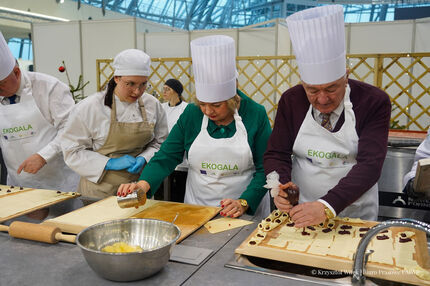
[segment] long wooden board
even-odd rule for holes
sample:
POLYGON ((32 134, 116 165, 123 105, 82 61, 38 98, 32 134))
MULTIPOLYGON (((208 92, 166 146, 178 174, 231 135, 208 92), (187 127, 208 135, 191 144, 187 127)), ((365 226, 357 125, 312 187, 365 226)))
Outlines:
MULTIPOLYGON (((276 238, 279 234, 279 230, 287 221, 276 228, 268 232, 267 235, 259 245, 249 245, 248 243, 258 231, 258 227, 251 234, 235 251, 236 253, 263 258, 280 261, 326 269, 352 273, 353 261, 349 259, 336 256, 336 249, 330 250, 332 254, 324 256, 317 255, 299 251, 288 250, 284 247, 276 247, 266 243, 272 238, 276 238)), ((430 285, 430 281, 426 281, 418 278, 415 274, 407 270, 402 270, 386 264, 371 262, 366 263, 366 276, 416 285, 430 285)), ((407 228, 396 227, 391 229, 394 237, 398 232, 411 231, 415 231, 415 254, 414 258, 420 266, 428 270, 430 266, 430 259, 427 247, 427 240, 424 232, 407 228)), ((366 227, 373 227, 377 222, 364 221, 363 224, 349 223, 342 222, 342 224, 348 224, 353 226, 366 227)))
POLYGON ((127 208, 123 209, 118 206, 116 196, 112 196, 107 198, 66 214, 43 222, 42 224, 50 225, 58 227, 64 232, 77 234, 85 228, 95 224, 111 220, 130 218, 153 218, 171 222, 178 212, 178 217, 175 223, 181 230, 181 237, 177 242, 181 241, 203 225, 217 214, 222 209, 218 207, 202 206, 153 200, 147 200, 146 203, 138 208, 127 208))
POLYGON ((27 188, 12 186, 0 185, 0 223, 5 221, 31 212, 36 210, 41 209, 60 202, 74 198, 79 197, 80 193, 62 192, 54 190, 39 189, 27 188))

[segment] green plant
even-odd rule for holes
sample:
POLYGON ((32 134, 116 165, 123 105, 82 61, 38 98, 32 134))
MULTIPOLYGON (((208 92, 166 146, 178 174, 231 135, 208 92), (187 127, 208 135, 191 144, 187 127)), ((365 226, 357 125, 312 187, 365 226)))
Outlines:
MULTIPOLYGON (((399 124, 399 120, 390 119, 390 129, 406 129, 406 126, 405 125, 401 125, 399 124)), ((398 109, 398 106, 394 105, 392 105, 392 108, 391 113, 397 109, 398 109)))
POLYGON ((86 97, 81 93, 77 93, 80 92, 89 84, 89 80, 85 83, 83 83, 83 76, 81 75, 80 74, 76 88, 75 86, 71 84, 70 78, 68 74, 68 71, 65 63, 63 59, 62 64, 58 69, 61 72, 66 72, 67 80, 68 80, 69 88, 75 102, 76 103, 80 101, 86 97))

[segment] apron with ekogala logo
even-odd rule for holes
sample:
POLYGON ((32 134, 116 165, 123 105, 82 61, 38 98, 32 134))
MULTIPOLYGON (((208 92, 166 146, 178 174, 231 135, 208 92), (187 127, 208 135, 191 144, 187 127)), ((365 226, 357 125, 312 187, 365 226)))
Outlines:
MULTIPOLYGON (((355 127, 355 116, 350 99, 350 89, 348 84, 344 98, 344 106, 345 122, 338 132, 331 132, 326 129, 316 122, 312 115, 312 106, 311 104, 305 118, 299 131, 293 147, 292 181, 300 187, 300 196, 299 203, 313 201, 317 200, 323 196, 331 189, 338 184, 341 179, 346 176, 356 163, 356 158, 358 147, 358 137, 355 127)), ((348 217, 361 218, 367 220, 376 220, 378 212, 378 192, 377 183, 358 199, 337 215, 341 217, 348 217)))

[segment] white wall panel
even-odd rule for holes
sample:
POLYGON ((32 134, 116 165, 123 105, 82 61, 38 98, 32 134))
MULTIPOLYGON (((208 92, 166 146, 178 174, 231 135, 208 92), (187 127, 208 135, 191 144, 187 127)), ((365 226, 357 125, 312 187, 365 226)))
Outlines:
POLYGON ((136 48, 141 50, 145 51, 146 47, 145 46, 145 34, 143 33, 138 33, 140 32, 136 33, 136 48))
POLYGON ((97 91, 96 72, 96 59, 114 58, 116 54, 125 49, 136 48, 136 36, 135 21, 132 19, 124 19, 126 20, 104 21, 90 21, 82 22, 82 49, 83 71, 85 80, 89 80, 90 84, 85 89, 85 94, 89 95, 97 91))
POLYGON ((413 52, 430 52, 430 18, 428 18, 421 20, 417 20, 416 25, 415 46, 415 51, 413 52))
POLYGON ((283 24, 279 24, 281 25, 278 25, 278 44, 277 42, 278 48, 277 55, 288 55, 292 54, 290 39, 290 37, 287 26, 283 24))
POLYGON ((397 22, 369 23, 356 24, 351 26, 350 47, 350 53, 354 54, 371 53, 396 53, 411 52, 412 43, 413 25, 412 21, 399 21, 397 22))
POLYGON ((82 72, 81 61, 80 36, 79 21, 74 22, 60 23, 55 23, 55 25, 44 23, 35 23, 32 28, 33 32, 34 71, 45 73, 56 77, 68 85, 68 81, 65 72, 61 73, 57 70, 61 65, 63 60, 65 61, 70 79, 72 84, 76 86, 79 76, 82 72))
POLYGON ((260 28, 258 29, 249 29, 239 30, 239 36, 237 56, 270 56, 276 54, 276 34, 274 28, 260 28))
POLYGON ((146 34, 146 47, 148 54, 152 57, 190 57, 189 38, 189 32, 172 32, 170 33, 150 33, 146 34))

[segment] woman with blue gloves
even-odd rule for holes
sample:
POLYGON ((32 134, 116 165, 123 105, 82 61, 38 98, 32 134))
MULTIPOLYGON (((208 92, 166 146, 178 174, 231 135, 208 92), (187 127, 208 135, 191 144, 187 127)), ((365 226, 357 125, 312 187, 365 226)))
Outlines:
POLYGON ((81 176, 78 192, 87 197, 102 198, 113 195, 121 184, 137 180, 144 166, 159 149, 161 144, 166 138, 168 134, 167 119, 160 102, 153 96, 145 92, 150 72, 150 57, 142 51, 134 49, 127 49, 118 54, 113 61, 114 77, 110 80, 106 91, 100 92, 90 96, 77 104, 71 114, 66 125, 61 144, 66 164, 81 176))

